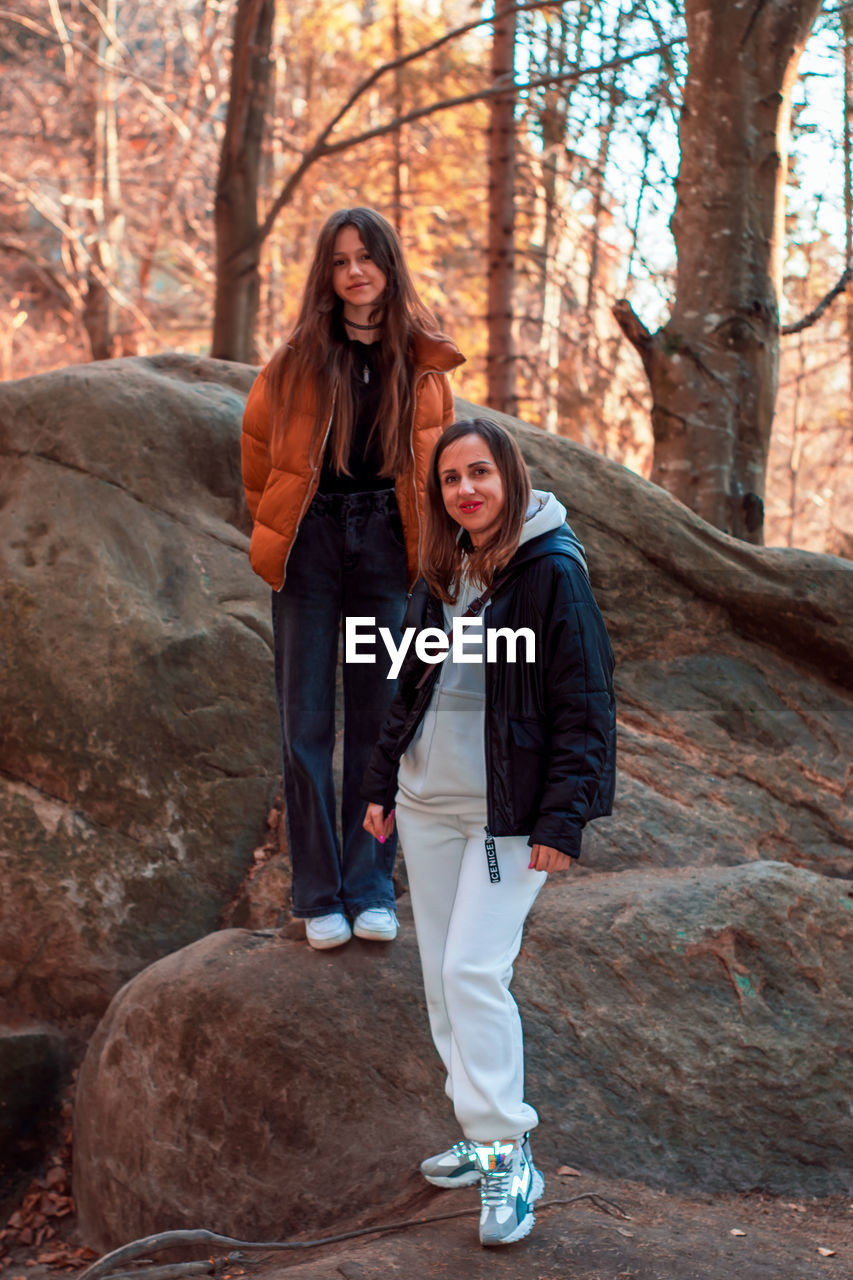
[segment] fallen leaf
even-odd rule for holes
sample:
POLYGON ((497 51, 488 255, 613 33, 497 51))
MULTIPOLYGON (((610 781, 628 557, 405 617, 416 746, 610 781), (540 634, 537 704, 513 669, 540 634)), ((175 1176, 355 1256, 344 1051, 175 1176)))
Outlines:
POLYGON ((790 1209, 800 1213, 806 1213, 806 1207, 793 1202, 783 1202, 784 1206, 790 1209))
POLYGON ((731 1229, 730 1234, 736 1237, 745 1237, 747 1233, 744 1230, 736 1229, 731 1229))
POLYGON ((568 1165, 562 1165, 557 1170, 557 1176, 563 1176, 578 1177, 582 1176, 580 1171, 568 1165))
POLYGON ((820 1255, 824 1257, 828 1257, 835 1256, 836 1252, 835 1250, 829 1249, 822 1247, 818 1247, 817 1251, 820 1255))
POLYGON ((617 1227, 616 1229, 618 1233, 628 1238, 634 1238, 634 1233, 627 1229, 621 1227, 617 1227))

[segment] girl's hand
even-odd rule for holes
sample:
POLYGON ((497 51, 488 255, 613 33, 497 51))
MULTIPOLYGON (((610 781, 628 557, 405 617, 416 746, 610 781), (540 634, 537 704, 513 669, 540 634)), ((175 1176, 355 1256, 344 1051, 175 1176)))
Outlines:
POLYGON ((563 871, 571 867, 573 860, 570 856, 552 847, 536 843, 532 848, 529 864, 529 869, 548 872, 563 871))
POLYGON ((385 819, 383 805, 369 802, 363 823, 364 829, 382 844, 393 833, 395 824, 393 809, 385 819))

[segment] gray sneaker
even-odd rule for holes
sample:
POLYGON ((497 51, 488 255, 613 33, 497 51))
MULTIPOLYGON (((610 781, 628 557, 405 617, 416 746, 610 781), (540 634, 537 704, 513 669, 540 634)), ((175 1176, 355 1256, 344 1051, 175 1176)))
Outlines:
POLYGON ((533 1205, 544 1193, 544 1178, 533 1163, 529 1140, 526 1134, 524 1139, 511 1143, 475 1144, 474 1154, 481 1171, 481 1211, 479 1223, 479 1239, 483 1246, 511 1244, 527 1236, 532 1229, 535 1219, 533 1205))
POLYGON ((453 1145, 450 1149, 424 1160, 419 1167, 425 1179, 433 1185, 447 1189, 479 1185, 481 1178, 481 1170, 474 1157, 472 1144, 463 1139, 453 1145))

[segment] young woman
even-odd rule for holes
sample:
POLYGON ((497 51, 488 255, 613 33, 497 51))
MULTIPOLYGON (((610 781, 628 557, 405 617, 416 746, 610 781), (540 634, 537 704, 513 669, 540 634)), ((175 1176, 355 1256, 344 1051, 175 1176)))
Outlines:
POLYGON ((407 586, 417 577, 422 541, 422 500, 431 448, 454 414, 447 373, 464 360, 419 299, 394 230, 380 214, 360 206, 333 213, 320 232, 293 333, 260 373, 248 396, 243 422, 242 449, 245 492, 254 524, 250 552, 252 568, 272 586, 276 689, 282 731, 287 838, 293 867, 292 914, 306 919, 307 942, 318 950, 342 945, 354 932, 362 938, 391 941, 398 931, 391 874, 396 850, 392 839, 381 846, 362 829, 361 779, 394 690, 387 663, 343 667, 344 729, 342 844, 338 842, 332 764, 335 735, 335 693, 338 641, 342 616, 365 616, 397 633, 405 605, 407 586))
POLYGON ((482 616, 482 623, 456 623, 465 633, 464 648, 427 667, 410 645, 400 676, 399 687, 364 779, 365 828, 380 840, 397 826, 404 848, 432 1036, 447 1073, 446 1088, 464 1137, 450 1149, 421 1163, 426 1180, 443 1188, 481 1184, 480 1236, 483 1245, 511 1244, 529 1233, 545 1182, 533 1163, 528 1135, 539 1119, 523 1095, 523 1050, 520 1017, 508 987, 526 916, 548 872, 565 870, 580 853, 582 828, 589 819, 611 812, 614 785, 615 719, 610 642, 592 594, 582 548, 565 522, 566 510, 552 494, 532 491, 527 470, 515 441, 494 422, 478 419, 456 423, 442 435, 432 456, 427 485, 428 528, 423 579, 415 588, 403 626, 435 628, 434 643, 458 618, 482 616), (507 634, 494 636, 500 627, 516 634, 513 661, 507 634), (474 661, 476 629, 487 640, 474 661))

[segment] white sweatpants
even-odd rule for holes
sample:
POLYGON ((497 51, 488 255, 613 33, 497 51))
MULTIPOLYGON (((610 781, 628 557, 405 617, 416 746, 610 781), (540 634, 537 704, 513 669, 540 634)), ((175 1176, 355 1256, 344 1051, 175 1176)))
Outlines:
POLYGON ((496 838, 495 845, 500 875, 499 884, 490 880, 485 843, 485 810, 482 798, 453 806, 456 812, 441 812, 448 804, 429 809, 411 807, 398 793, 396 817, 405 856, 432 1037, 447 1071, 446 1090, 465 1138, 479 1142, 516 1139, 538 1124, 537 1112, 524 1101, 524 1067, 521 1016, 509 988, 526 916, 547 875, 527 868, 531 850, 525 837, 496 838))

